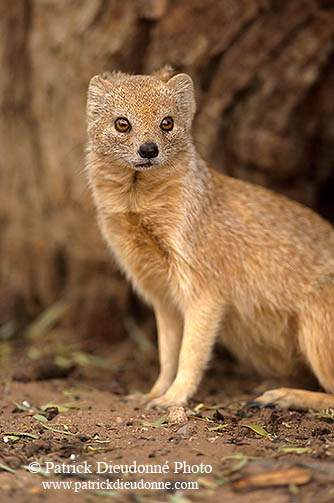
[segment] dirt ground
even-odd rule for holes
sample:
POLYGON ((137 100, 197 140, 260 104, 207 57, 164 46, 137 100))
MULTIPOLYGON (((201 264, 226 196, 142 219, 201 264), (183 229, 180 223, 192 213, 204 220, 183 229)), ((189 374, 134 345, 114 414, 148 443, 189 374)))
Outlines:
POLYGON ((161 411, 146 410, 138 404, 125 402, 125 393, 149 389, 158 371, 155 346, 143 337, 130 337, 113 344, 102 343, 83 352, 82 343, 68 334, 50 330, 49 335, 25 343, 14 341, 1 343, 0 476, 0 501, 20 503, 43 502, 70 502, 195 503, 199 502, 272 503, 325 503, 334 502, 334 412, 304 413, 249 406, 263 386, 259 379, 249 374, 218 348, 216 354, 195 398, 185 411, 178 409, 174 418, 161 411))

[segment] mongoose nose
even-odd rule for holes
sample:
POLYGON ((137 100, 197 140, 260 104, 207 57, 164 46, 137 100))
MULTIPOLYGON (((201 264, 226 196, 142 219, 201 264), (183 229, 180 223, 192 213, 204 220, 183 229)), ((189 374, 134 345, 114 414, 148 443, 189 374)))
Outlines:
POLYGON ((155 143, 151 142, 147 142, 143 144, 142 144, 139 149, 138 151, 139 155, 143 158, 153 158, 158 156, 159 152, 158 146, 155 143))

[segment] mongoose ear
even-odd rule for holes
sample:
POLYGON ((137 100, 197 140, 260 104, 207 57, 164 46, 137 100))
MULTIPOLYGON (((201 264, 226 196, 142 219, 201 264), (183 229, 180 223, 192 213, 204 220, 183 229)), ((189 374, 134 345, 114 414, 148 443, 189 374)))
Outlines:
POLYGON ((90 81, 88 89, 87 106, 87 111, 88 117, 92 118, 92 116, 99 112, 103 102, 103 98, 106 93, 106 89, 105 82, 100 75, 95 75, 90 81))
POLYGON ((186 74, 182 73, 176 75, 168 80, 167 87, 174 91, 177 98, 179 108, 181 113, 185 114, 189 116, 191 121, 196 111, 196 106, 194 89, 194 85, 192 80, 190 76, 186 74))

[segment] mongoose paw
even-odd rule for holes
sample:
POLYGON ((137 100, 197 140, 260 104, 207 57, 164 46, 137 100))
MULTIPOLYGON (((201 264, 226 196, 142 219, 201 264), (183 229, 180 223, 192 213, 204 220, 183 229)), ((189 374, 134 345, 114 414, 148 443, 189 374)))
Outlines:
POLYGON ((181 400, 174 397, 169 397, 167 393, 166 394, 152 400, 146 405, 146 408, 153 408, 159 410, 163 410, 169 407, 174 406, 183 406, 187 403, 183 400, 181 400))
POLYGON ((246 406, 247 409, 255 408, 259 409, 266 408, 276 409, 278 408, 276 404, 271 402, 266 403, 262 403, 256 400, 253 401, 246 404, 246 406))
POLYGON ((255 401, 247 406, 257 406, 261 408, 265 407, 285 409, 300 409, 296 405, 296 397, 293 390, 288 388, 280 388, 272 390, 268 390, 258 397, 257 397, 255 401))
POLYGON ((139 404, 144 405, 148 403, 154 397, 148 393, 143 393, 138 392, 127 395, 120 400, 123 402, 136 402, 139 404))

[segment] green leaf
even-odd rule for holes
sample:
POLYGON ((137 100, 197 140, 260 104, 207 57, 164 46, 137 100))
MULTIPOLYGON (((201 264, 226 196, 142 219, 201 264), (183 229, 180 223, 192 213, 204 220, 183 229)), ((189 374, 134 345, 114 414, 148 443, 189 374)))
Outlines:
POLYGON ((167 418, 168 414, 165 414, 163 415, 155 421, 153 422, 149 422, 144 420, 140 420, 140 422, 143 426, 152 427, 157 427, 161 426, 165 423, 167 422, 167 418))
POLYGON ((12 434, 14 436, 23 437, 21 436, 26 437, 34 439, 38 439, 39 437, 39 436, 32 434, 24 432, 5 432, 4 435, 7 435, 9 438, 12 434))
POLYGON ((68 409, 85 409, 83 408, 87 407, 87 403, 84 401, 72 401, 62 404, 62 407, 64 407, 68 409))
POLYGON ((202 407, 203 409, 204 405, 205 404, 201 403, 197 405, 193 410, 194 414, 198 414, 202 407))
POLYGON ((334 420, 334 409, 332 408, 329 408, 321 410, 320 409, 319 413, 314 414, 320 419, 326 422, 332 423, 334 420))
POLYGON ((246 466, 249 460, 250 459, 246 456, 244 456, 239 462, 228 470, 229 473, 233 473, 238 471, 242 469, 245 465, 246 466))
POLYGON ((270 438, 273 436, 267 432, 262 426, 254 424, 250 424, 248 425, 240 425, 249 429, 250 429, 259 435, 262 436, 269 438, 270 438))
MULTIPOLYGON (((33 473, 35 474, 41 475, 45 477, 50 477, 51 475, 51 473, 47 472, 40 467, 37 471, 33 473)), ((30 472, 30 470, 29 466, 25 465, 23 465, 22 468, 30 472)))
POLYGON ((224 472, 224 475, 228 475, 237 471, 238 471, 244 467, 248 462, 251 458, 245 455, 241 452, 233 456, 226 456, 221 459, 233 459, 238 460, 238 463, 237 463, 233 466, 224 472))
POLYGON ((55 403, 48 403, 40 406, 41 411, 46 411, 46 409, 53 408, 57 408, 59 413, 66 412, 68 411, 68 407, 67 407, 64 405, 57 404, 55 403))
POLYGON ((223 424, 218 426, 212 427, 207 427, 207 430, 210 431, 220 431, 229 426, 228 424, 223 424))
POLYGON ((71 357, 73 361, 79 365, 84 366, 92 366, 106 368, 111 368, 111 362, 108 361, 100 357, 90 354, 79 351, 76 351, 71 353, 71 357))
POLYGON ((63 315, 68 307, 68 302, 65 300, 61 300, 56 302, 50 306, 35 319, 28 327, 25 332, 26 337, 31 340, 36 340, 51 328, 63 315))
POLYGON ((208 406, 203 403, 199 403, 193 410, 194 414, 198 414, 201 409, 210 410, 216 410, 224 407, 224 404, 217 404, 212 406, 208 406))
POLYGON ((50 408, 57 408, 59 413, 67 412, 70 409, 82 409, 87 406, 85 402, 71 401, 72 402, 67 402, 63 404, 52 403, 48 403, 40 406, 41 411, 45 411, 50 408))
POLYGON ((58 429, 45 424, 40 425, 44 428, 57 433, 68 435, 76 436, 76 434, 69 431, 63 430, 58 429))
POLYGON ((11 473, 16 474, 16 471, 6 465, 5 465, 1 463, 0 464, 0 469, 11 473))
POLYGON ((290 493, 294 496, 298 495, 300 491, 300 490, 296 484, 290 484, 288 488, 289 488, 290 493))
POLYGON ((197 421, 203 421, 207 423, 214 423, 215 421, 210 418, 206 416, 202 417, 194 416, 195 415, 190 415, 189 418, 190 418, 197 421))
POLYGON ((217 486, 217 482, 210 481, 205 479, 204 477, 199 477, 198 476, 197 481, 200 486, 212 489, 215 489, 217 486))
POLYGON ((282 446, 278 448, 278 451, 285 453, 292 453, 300 455, 303 454, 307 454, 307 453, 311 454, 314 452, 311 448, 307 447, 293 446, 287 445, 289 446, 282 446))
POLYGON ((36 414, 32 417, 35 419, 39 421, 44 423, 48 421, 46 417, 44 415, 40 414, 36 414))
POLYGON ((15 402, 14 403, 15 405, 18 410, 26 412, 29 412, 33 409, 30 407, 28 407, 22 404, 15 402))

